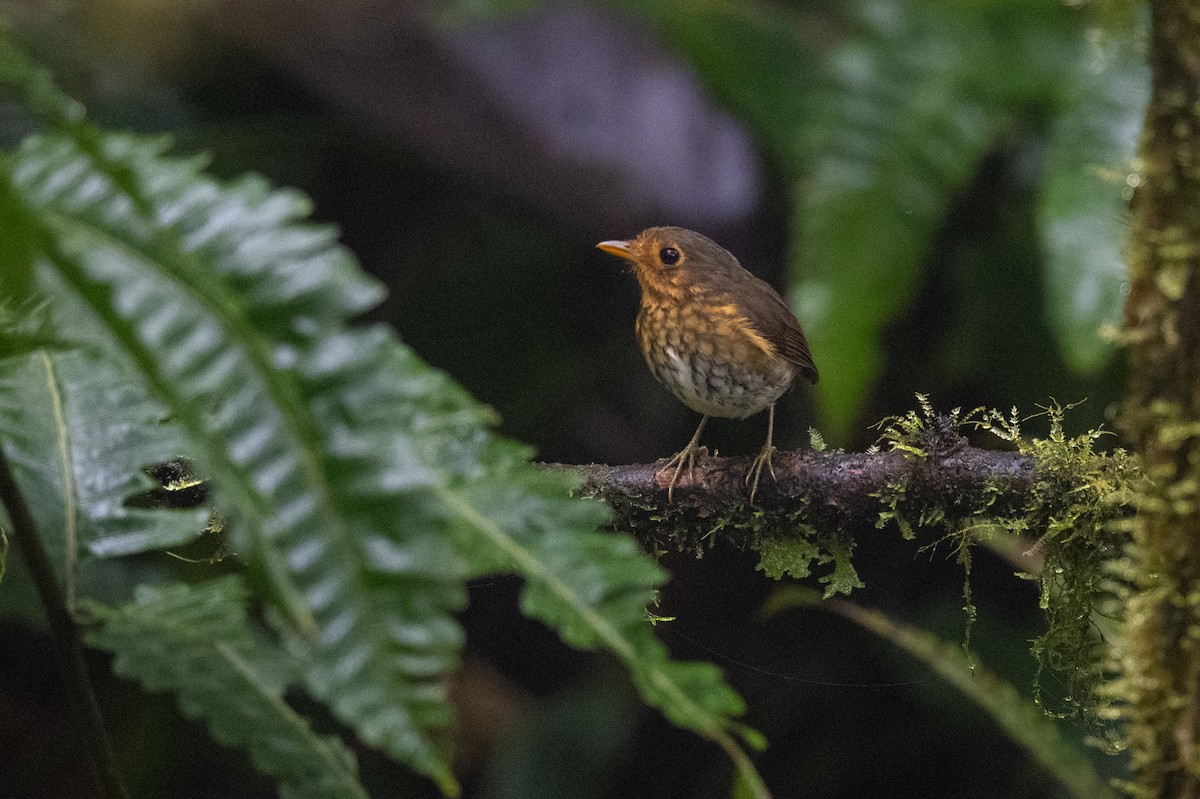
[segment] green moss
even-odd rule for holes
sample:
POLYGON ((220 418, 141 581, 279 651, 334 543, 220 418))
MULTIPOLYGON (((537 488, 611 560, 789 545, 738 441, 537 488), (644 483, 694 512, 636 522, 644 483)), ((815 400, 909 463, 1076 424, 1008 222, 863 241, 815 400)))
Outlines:
POLYGON ((1200 637, 1200 560, 1196 548, 1197 487, 1200 482, 1200 423, 1183 402, 1160 399, 1126 405, 1123 424, 1141 444, 1148 462, 1144 480, 1135 483, 1129 501, 1139 512, 1123 526, 1131 539, 1124 556, 1109 565, 1112 579, 1121 591, 1117 601, 1124 612, 1121 634, 1115 638, 1113 662, 1118 676, 1108 687, 1108 692, 1119 705, 1121 719, 1127 722, 1131 766, 1138 779, 1127 787, 1133 796, 1164 796, 1164 787, 1194 778, 1200 764, 1189 742, 1195 739, 1197 690, 1195 676, 1200 637))
POLYGON ((760 538, 752 545, 760 554, 760 560, 757 568, 773 579, 780 579, 785 576, 802 579, 810 576, 813 562, 820 564, 827 563, 831 558, 828 554, 824 553, 815 541, 815 529, 803 524, 800 528, 803 534, 785 538, 760 538))
POLYGON ((819 582, 826 586, 823 597, 827 599, 838 593, 850 594, 853 589, 864 587, 852 563, 851 558, 853 544, 848 541, 831 543, 830 550, 834 564, 834 572, 819 578, 819 582))
MULTIPOLYGON (((1063 409, 1056 405, 1043 409, 1051 430, 1046 438, 1015 439, 1021 451, 1035 458, 1039 479, 1029 497, 1023 518, 1027 530, 1042 535, 1038 541, 1045 563, 1038 578, 1047 622, 1046 632, 1032 643, 1039 665, 1035 699, 1044 703, 1043 678, 1048 670, 1065 686, 1062 711, 1094 717, 1100 703, 1098 691, 1103 682, 1104 647, 1096 622, 1096 607, 1112 595, 1111 564, 1122 556, 1126 535, 1116 521, 1127 515, 1131 487, 1140 475, 1134 460, 1120 448, 1104 455, 1096 452, 1095 443, 1105 432, 1093 431, 1069 438, 1063 430, 1063 409)), ((1018 430, 1009 424, 1005 429, 1014 432, 1018 430)))
POLYGON ((801 580, 812 575, 814 564, 821 566, 832 563, 833 570, 819 577, 818 581, 825 586, 824 597, 828 598, 838 593, 849 594, 853 589, 864 587, 851 561, 853 542, 849 537, 834 533, 821 531, 810 525, 798 523, 788 536, 780 536, 761 531, 751 540, 751 548, 760 553, 760 560, 757 568, 776 580, 787 576, 801 580))
POLYGON ((883 420, 880 445, 918 459, 947 455, 963 445, 962 430, 986 431, 1033 459, 1036 479, 1020 507, 997 509, 998 486, 987 485, 981 495, 913 499, 904 484, 891 486, 879 498, 878 527, 894 522, 904 538, 912 538, 916 529, 942 531, 940 541, 951 539, 964 570, 964 609, 968 615, 963 644, 968 644, 976 611, 970 591, 971 545, 989 542, 997 532, 1034 536, 1045 566, 1033 578, 1039 582, 1041 606, 1046 615, 1046 631, 1031 644, 1039 665, 1034 696, 1048 712, 1097 720, 1103 703, 1100 690, 1105 681, 1105 648, 1097 626, 1098 607, 1114 596, 1112 564, 1120 559, 1128 533, 1118 521, 1129 515, 1132 487, 1141 476, 1134 459, 1121 449, 1098 453, 1096 443, 1106 432, 1093 430, 1071 438, 1064 431, 1065 408, 1054 403, 1023 419, 1015 408, 1007 414, 987 409, 937 414, 925 396, 918 395, 919 410, 883 420), (1025 437, 1022 424, 1033 419, 1044 420, 1049 429, 1046 436, 1025 437), (1042 689, 1050 675, 1065 695, 1051 703, 1042 689))

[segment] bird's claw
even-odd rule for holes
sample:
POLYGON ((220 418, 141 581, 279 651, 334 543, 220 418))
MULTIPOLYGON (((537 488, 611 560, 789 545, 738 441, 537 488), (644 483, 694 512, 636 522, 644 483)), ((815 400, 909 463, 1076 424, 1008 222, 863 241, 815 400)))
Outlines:
POLYGON ((668 502, 673 502, 673 490, 686 464, 688 479, 689 483, 695 481, 694 473, 695 461, 698 454, 708 458, 709 453, 707 447, 689 445, 671 458, 656 474, 656 479, 661 480, 666 473, 674 469, 667 487, 668 495, 668 502))
POLYGON ((750 503, 754 503, 761 475, 765 466, 773 481, 777 481, 772 462, 772 456, 776 448, 768 443, 760 452, 752 464, 745 477, 745 483, 751 484, 750 503))

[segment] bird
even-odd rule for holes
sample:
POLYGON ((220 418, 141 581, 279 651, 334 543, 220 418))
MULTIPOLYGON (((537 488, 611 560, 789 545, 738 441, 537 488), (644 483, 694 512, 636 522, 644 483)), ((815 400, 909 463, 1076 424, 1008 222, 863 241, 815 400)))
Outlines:
POLYGON ((630 262, 642 294, 634 331, 647 364, 658 382, 689 408, 703 416, 689 443, 656 473, 659 483, 669 473, 668 502, 673 502, 673 490, 685 468, 692 482, 701 433, 710 417, 742 419, 768 409, 767 440, 745 477, 753 504, 764 468, 775 479, 772 461, 775 404, 799 376, 814 384, 820 378, 802 328, 789 306, 771 286, 745 269, 734 255, 703 234, 681 227, 650 227, 631 239, 602 241, 596 247, 630 262))

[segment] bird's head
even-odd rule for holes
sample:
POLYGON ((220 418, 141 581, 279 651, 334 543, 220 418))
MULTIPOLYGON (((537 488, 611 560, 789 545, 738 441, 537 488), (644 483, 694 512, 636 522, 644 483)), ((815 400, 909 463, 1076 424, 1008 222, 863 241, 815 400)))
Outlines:
POLYGON ((700 285, 710 279, 742 269, 733 255, 702 234, 681 227, 653 227, 645 230, 632 239, 603 241, 596 245, 599 249, 630 261, 643 291, 654 290, 673 294, 692 286, 700 285))

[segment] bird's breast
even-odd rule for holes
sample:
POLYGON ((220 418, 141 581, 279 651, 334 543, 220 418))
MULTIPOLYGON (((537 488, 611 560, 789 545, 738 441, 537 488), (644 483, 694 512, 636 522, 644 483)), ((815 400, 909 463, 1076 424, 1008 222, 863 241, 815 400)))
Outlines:
POLYGON ((709 303, 659 303, 643 301, 636 325, 637 336, 647 363, 657 380, 684 404, 699 413, 728 418, 743 418, 764 409, 775 401, 788 389, 796 375, 796 367, 777 354, 774 347, 751 326, 747 318, 734 305, 709 303))

